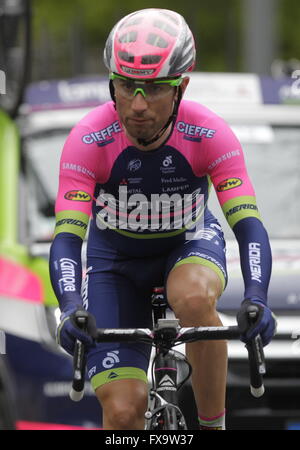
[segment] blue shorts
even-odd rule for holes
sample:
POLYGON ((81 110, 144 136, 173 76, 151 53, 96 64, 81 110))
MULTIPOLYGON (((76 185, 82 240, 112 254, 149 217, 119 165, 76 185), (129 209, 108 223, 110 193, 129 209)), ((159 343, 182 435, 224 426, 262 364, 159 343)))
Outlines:
MULTIPOLYGON (((99 328, 152 328, 151 294, 154 286, 163 286, 169 273, 176 265, 188 263, 199 263, 210 267, 219 275, 224 289, 227 283, 226 261, 225 254, 225 243, 220 226, 215 222, 207 225, 202 231, 198 239, 185 242, 166 254, 143 258, 134 258, 121 254, 106 241, 97 242, 97 249, 89 244, 87 254, 87 270, 82 289, 82 294, 85 306, 95 317, 99 328)), ((147 373, 151 350, 151 346, 146 344, 104 343, 97 345, 89 350, 87 360, 88 375, 94 389, 111 381, 132 378, 138 379, 147 382, 147 373)))

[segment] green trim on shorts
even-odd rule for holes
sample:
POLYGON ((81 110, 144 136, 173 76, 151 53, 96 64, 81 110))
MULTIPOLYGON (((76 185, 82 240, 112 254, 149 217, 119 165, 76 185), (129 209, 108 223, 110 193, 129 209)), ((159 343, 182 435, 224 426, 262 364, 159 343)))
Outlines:
POLYGON ((95 391, 99 387, 110 382, 119 380, 128 379, 138 379, 146 383, 148 383, 147 375, 145 371, 139 368, 131 367, 120 367, 113 369, 113 368, 102 372, 95 375, 91 378, 91 384, 95 391))
POLYGON ((221 281, 222 285, 222 290, 224 291, 226 284, 226 280, 222 271, 218 266, 212 262, 201 257, 197 256, 190 256, 192 257, 188 257, 181 260, 175 264, 172 270, 180 265, 192 263, 193 264, 199 264, 208 267, 214 271, 217 274, 221 281))

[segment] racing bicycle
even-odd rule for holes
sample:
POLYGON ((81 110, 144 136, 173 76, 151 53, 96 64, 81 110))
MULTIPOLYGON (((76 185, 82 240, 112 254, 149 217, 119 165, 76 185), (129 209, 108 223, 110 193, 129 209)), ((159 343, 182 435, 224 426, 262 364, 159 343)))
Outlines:
MULTIPOLYGON (((179 322, 176 318, 167 318, 167 311, 168 305, 165 297, 163 288, 154 288, 152 295, 153 329, 144 328, 128 329, 97 329, 96 342, 142 342, 154 346, 154 355, 151 365, 151 387, 149 393, 149 405, 145 415, 145 429, 154 431, 165 430, 187 430, 186 420, 179 406, 178 395, 179 390, 191 375, 192 368, 184 354, 173 349, 174 347, 181 344, 204 340, 235 340, 240 339, 240 331, 238 326, 196 327, 180 327, 179 322), (188 369, 183 371, 182 366, 188 369)), ((257 398, 262 396, 264 392, 263 376, 266 372, 263 348, 260 336, 258 336, 246 346, 248 352, 250 383, 250 390, 252 395, 257 398)), ((84 345, 78 340, 76 340, 73 360, 74 372, 70 394, 71 400, 78 401, 83 398, 86 368, 86 359, 84 345)), ((88 315, 81 311, 76 313, 76 322, 83 329, 88 315)), ((259 310, 255 305, 248 308, 249 324, 256 319, 259 310)))

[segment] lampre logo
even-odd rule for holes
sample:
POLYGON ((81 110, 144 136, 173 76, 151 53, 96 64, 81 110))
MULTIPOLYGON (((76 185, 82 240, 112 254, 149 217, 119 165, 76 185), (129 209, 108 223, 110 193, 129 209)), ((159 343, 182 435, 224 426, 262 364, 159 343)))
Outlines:
POLYGON ((72 201, 90 202, 91 200, 91 196, 87 193, 83 191, 77 190, 71 190, 73 191, 68 191, 64 196, 65 199, 72 201))
POLYGON ((218 192, 222 192, 238 187, 242 185, 243 181, 239 178, 229 178, 222 181, 222 182, 218 184, 217 189, 218 192))

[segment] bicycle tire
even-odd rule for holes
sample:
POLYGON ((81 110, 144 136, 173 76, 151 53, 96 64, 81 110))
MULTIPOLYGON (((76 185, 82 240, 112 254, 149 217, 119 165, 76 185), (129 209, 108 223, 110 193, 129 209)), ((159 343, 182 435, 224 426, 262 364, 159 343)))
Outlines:
POLYGON ((0 69, 5 73, 5 94, 0 95, 0 107, 14 119, 17 115, 20 104, 22 103, 24 91, 30 77, 31 57, 31 4, 30 0, 16 0, 13 4, 6 0, 0 0, 0 69))

